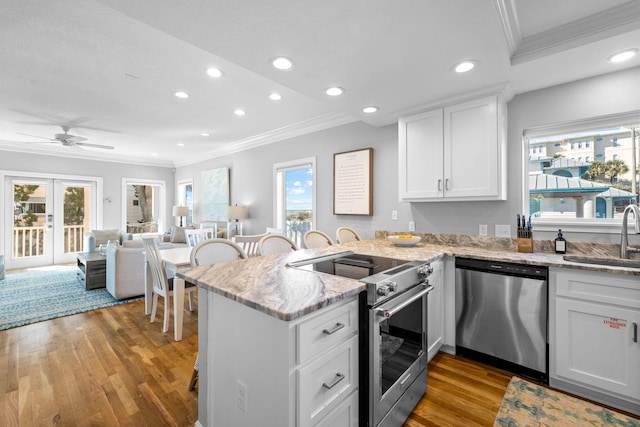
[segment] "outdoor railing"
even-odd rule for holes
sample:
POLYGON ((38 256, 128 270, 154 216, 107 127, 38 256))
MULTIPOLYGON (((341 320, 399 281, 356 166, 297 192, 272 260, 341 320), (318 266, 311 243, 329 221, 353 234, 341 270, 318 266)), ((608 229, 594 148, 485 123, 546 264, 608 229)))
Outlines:
MULTIPOLYGON (((46 226, 32 226, 30 227, 14 227, 13 232, 13 258, 20 258, 44 255, 46 244, 46 226)), ((75 252, 81 252, 83 248, 84 225, 64 225, 64 253, 75 252)))
POLYGON ((304 247, 303 241, 303 237, 305 233, 311 229, 312 223, 303 221, 285 221, 285 235, 294 241, 300 248, 304 247))

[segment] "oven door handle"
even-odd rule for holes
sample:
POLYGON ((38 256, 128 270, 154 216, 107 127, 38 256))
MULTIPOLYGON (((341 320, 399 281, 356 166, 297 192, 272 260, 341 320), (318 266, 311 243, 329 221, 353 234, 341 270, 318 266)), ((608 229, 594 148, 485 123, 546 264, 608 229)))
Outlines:
POLYGON ((390 318, 395 314, 409 305, 415 301, 421 298, 430 292, 434 289, 434 285, 423 284, 424 288, 420 291, 408 299, 397 305, 389 309, 380 308, 376 310, 376 314, 381 317, 390 318))

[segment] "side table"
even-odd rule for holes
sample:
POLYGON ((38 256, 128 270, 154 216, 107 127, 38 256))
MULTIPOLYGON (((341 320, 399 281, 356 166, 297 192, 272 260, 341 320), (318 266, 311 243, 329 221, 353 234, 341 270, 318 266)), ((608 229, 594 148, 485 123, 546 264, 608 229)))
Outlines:
POLYGON ((102 255, 98 252, 79 252, 77 255, 77 264, 78 268, 77 273, 77 278, 85 284, 85 289, 88 290, 100 288, 104 288, 106 285, 106 255, 102 255))

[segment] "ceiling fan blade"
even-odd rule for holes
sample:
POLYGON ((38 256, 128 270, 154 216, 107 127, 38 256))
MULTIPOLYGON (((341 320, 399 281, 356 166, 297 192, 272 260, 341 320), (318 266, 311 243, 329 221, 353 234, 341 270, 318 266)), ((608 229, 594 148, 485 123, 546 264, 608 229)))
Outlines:
POLYGON ((65 138, 65 141, 76 143, 87 141, 87 139, 83 137, 77 136, 71 136, 71 135, 67 138, 65 138))
POLYGON ((51 142, 58 142, 58 140, 45 137, 34 135, 27 134, 21 133, 17 133, 17 134, 25 136, 34 137, 38 138, 45 139, 51 142))
POLYGON ((73 145, 85 147, 99 148, 103 149, 107 149, 111 150, 115 148, 113 146, 101 145, 88 143, 78 142, 76 143, 73 144, 73 145))

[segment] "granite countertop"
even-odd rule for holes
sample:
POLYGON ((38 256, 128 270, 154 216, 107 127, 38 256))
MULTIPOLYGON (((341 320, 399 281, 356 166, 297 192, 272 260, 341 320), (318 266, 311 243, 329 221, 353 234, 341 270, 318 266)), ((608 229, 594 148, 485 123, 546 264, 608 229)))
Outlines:
MULTIPOLYGON (((546 242, 535 242, 534 253, 518 253, 514 246, 513 239, 490 239, 471 236, 433 235, 422 235, 423 241, 412 247, 397 247, 386 239, 386 232, 377 232, 375 239, 353 242, 322 249, 306 249, 289 253, 263 256, 213 265, 196 267, 178 273, 178 277, 272 316, 288 322, 326 306, 356 295, 365 289, 365 285, 357 280, 304 270, 286 265, 291 262, 303 260, 318 256, 346 251, 410 260, 434 261, 445 256, 466 257, 494 261, 502 261, 553 267, 559 267, 640 276, 640 269, 569 262, 564 260, 563 256, 547 251, 537 251, 545 248, 546 242)), ((576 245, 572 254, 608 257, 612 257, 611 248, 588 244, 576 245)))

